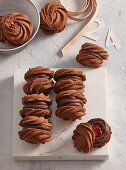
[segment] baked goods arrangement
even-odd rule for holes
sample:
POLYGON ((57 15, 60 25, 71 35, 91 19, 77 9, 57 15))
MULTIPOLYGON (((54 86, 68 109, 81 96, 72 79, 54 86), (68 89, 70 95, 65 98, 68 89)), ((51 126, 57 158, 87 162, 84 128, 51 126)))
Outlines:
MULTIPOLYGON (((26 94, 22 99, 22 108, 19 112, 21 119, 18 123, 21 128, 18 132, 18 135, 21 141, 20 142, 26 143, 30 146, 30 144, 44 144, 40 146, 46 146, 46 143, 51 144, 52 140, 57 138, 58 134, 55 138, 51 132, 61 123, 53 125, 53 123, 51 115, 55 116, 56 121, 61 121, 65 124, 67 121, 69 126, 59 132, 62 134, 70 126, 73 126, 70 136, 72 148, 77 152, 87 153, 94 150, 92 148, 102 148, 110 141, 111 135, 111 128, 105 120, 101 118, 93 116, 93 114, 85 107, 88 102, 85 91, 86 91, 85 86, 87 76, 86 76, 85 72, 75 68, 63 68, 55 70, 39 66, 34 68, 30 68, 24 75, 25 84, 23 84, 22 91, 26 94), (52 90, 55 94, 56 109, 52 112, 49 106, 55 105, 52 99, 52 90), (86 115, 90 115, 90 120, 86 121, 86 115)), ((85 3, 79 11, 70 11, 58 0, 54 1, 48 2, 43 5, 38 13, 40 20, 38 18, 38 27, 34 25, 33 18, 29 15, 15 11, 15 12, 0 16, 0 43, 6 44, 12 48, 23 46, 29 42, 34 37, 35 29, 41 28, 40 29, 45 36, 60 33, 67 27, 68 20, 79 21, 84 21, 85 24, 83 28, 62 50, 62 54, 65 55, 74 44, 82 37, 94 20, 97 12, 97 4, 96 0, 86 0, 85 3)), ((84 42, 79 52, 73 56, 73 60, 84 68, 96 69, 102 66, 105 60, 108 60, 108 52, 102 47, 92 43, 84 42)))
POLYGON ((24 78, 26 80, 26 84, 24 84, 23 89, 27 95, 22 98, 22 102, 23 106, 22 110, 20 110, 20 115, 23 119, 18 124, 23 128, 18 132, 20 139, 31 144, 44 144, 47 142, 51 142, 51 135, 52 123, 48 119, 51 115, 51 111, 49 108, 50 105, 54 105, 49 94, 48 94, 52 89, 57 94, 55 99, 57 104, 57 108, 55 111, 55 116, 64 120, 74 122, 78 119, 81 123, 77 125, 76 129, 74 129, 72 138, 73 142, 73 146, 80 152, 88 153, 93 148, 100 148, 107 144, 111 137, 111 128, 106 121, 100 118, 94 118, 85 123, 81 121, 82 116, 86 115, 86 110, 83 106, 88 102, 84 94, 84 87, 85 89, 84 81, 86 81, 86 77, 83 72, 76 69, 57 69, 57 71, 50 70, 49 68, 44 68, 39 66, 34 68, 31 68, 25 73, 24 78), (53 84, 53 77, 55 81, 53 84))
POLYGON ((22 110, 20 110, 20 114, 22 118, 21 123, 20 121, 19 125, 24 128, 20 131, 18 133, 21 140, 24 140, 29 143, 36 144, 42 143, 43 144, 50 141, 52 125, 53 124, 48 121, 48 119, 51 115, 51 111, 49 107, 52 103, 52 101, 49 94, 48 96, 48 94, 52 89, 53 85, 53 81, 51 80, 54 72, 48 68, 44 68, 40 66, 38 67, 29 69, 24 76, 24 79, 28 82, 24 85, 23 89, 24 91, 27 95, 22 98, 22 104, 24 105, 22 110))

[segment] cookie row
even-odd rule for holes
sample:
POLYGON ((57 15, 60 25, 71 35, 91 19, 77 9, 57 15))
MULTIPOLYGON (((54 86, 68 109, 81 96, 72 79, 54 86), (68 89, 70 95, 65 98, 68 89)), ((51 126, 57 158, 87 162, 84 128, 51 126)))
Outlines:
POLYGON ((20 114, 22 118, 21 123, 20 121, 19 125, 24 128, 19 132, 19 136, 21 140, 24 140, 29 143, 36 144, 42 143, 43 144, 50 141, 51 134, 50 132, 52 128, 52 123, 49 122, 47 118, 51 116, 51 111, 49 107, 52 103, 52 101, 48 93, 52 90, 53 86, 53 81, 51 80, 54 72, 52 71, 48 68, 44 68, 40 66, 38 67, 29 69, 26 73, 25 72, 24 78, 27 82, 23 87, 24 92, 28 95, 22 98, 22 104, 24 105, 22 110, 20 110, 20 114))
POLYGON ((86 76, 84 75, 82 71, 79 71, 75 69, 60 69, 56 71, 54 75, 54 79, 56 82, 54 86, 54 90, 57 95, 56 98, 57 105, 56 116, 65 120, 70 120, 74 121, 77 119, 81 119, 86 113, 86 109, 82 107, 86 104, 87 101, 84 95, 83 95, 85 84, 82 82, 86 80, 86 76))
POLYGON ((19 134, 20 138, 30 143, 40 143, 40 140, 43 144, 45 140, 39 139, 39 135, 35 136, 35 142, 33 136, 33 134, 37 134, 39 128, 39 131, 46 131, 50 131, 52 127, 44 129, 43 130, 43 126, 37 127, 39 126, 34 126, 33 121, 33 120, 37 120, 38 118, 43 117, 43 119, 39 119, 39 122, 40 120, 42 125, 45 121, 50 124, 47 119, 51 114, 49 107, 52 103, 52 100, 51 100, 49 95, 46 95, 52 90, 53 86, 53 82, 52 79, 54 73, 54 78, 56 81, 54 88, 54 91, 59 94, 57 94, 56 99, 57 105, 56 116, 65 120, 71 120, 73 121, 77 119, 81 119, 81 117, 85 115, 85 111, 87 111, 83 107, 87 100, 83 94, 85 85, 83 83, 86 79, 85 75, 82 74, 84 73, 75 69, 61 69, 55 72, 55 73, 48 68, 44 68, 40 66, 38 67, 29 69, 26 73, 25 72, 24 78, 27 82, 23 87, 24 92, 28 95, 22 98, 22 102, 23 106, 22 110, 20 110, 20 114, 23 119, 21 120, 20 124, 23 128, 23 130, 19 132, 19 134), (21 122, 26 120, 27 118, 27 124, 24 128, 21 122), (34 130, 29 128, 36 128, 35 132, 34 130), (38 140, 36 140, 37 137, 38 140), (34 133, 31 132, 33 131, 34 133))

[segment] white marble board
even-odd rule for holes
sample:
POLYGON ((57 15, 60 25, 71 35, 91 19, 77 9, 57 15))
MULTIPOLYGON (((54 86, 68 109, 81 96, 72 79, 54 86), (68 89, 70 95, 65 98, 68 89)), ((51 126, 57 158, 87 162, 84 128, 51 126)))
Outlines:
MULTIPOLYGON (((104 160, 109 158, 108 144, 103 147, 104 148, 98 149, 92 149, 88 154, 78 152, 74 147, 72 139, 73 131, 79 123, 83 122, 87 122, 89 119, 98 117, 107 120, 107 69, 105 68, 93 69, 78 68, 78 70, 82 70, 86 76, 87 80, 85 82, 86 87, 85 90, 85 94, 87 99, 87 103, 85 106, 87 110, 87 115, 83 116, 82 120, 78 120, 74 122, 66 121, 60 119, 55 116, 56 105, 55 100, 55 95, 53 91, 51 93, 51 97, 53 100, 53 106, 51 107, 52 111, 52 116, 50 120, 53 124, 53 128, 51 132, 52 134, 52 140, 44 145, 42 144, 37 145, 29 144, 19 139, 18 132, 21 128, 19 125, 21 118, 18 111, 22 108, 21 98, 25 95, 22 88, 25 83, 24 74, 28 69, 19 69, 15 70, 14 81, 14 90, 13 113, 13 158, 16 160, 104 160)), ((58 70, 55 68, 51 68, 55 71, 58 70)))

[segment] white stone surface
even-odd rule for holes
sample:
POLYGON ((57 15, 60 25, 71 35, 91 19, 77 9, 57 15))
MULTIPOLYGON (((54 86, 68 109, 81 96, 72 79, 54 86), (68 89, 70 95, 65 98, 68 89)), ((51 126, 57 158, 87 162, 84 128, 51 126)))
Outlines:
MULTIPOLYGON (((22 108, 21 98, 25 95, 22 89, 23 85, 27 82, 24 79, 24 75, 28 69, 16 69, 14 77, 14 89, 13 112, 13 156, 15 160, 106 160, 109 156, 109 152, 108 148, 109 144, 106 145, 100 149, 95 149, 93 148, 90 152, 86 154, 78 152, 76 148, 75 149, 72 140, 73 130, 77 128, 75 127, 82 122, 86 122, 93 118, 101 118, 107 121, 107 69, 101 68, 93 70, 91 69, 79 68, 86 76, 85 86, 85 91, 84 93, 88 102, 87 102, 85 106, 86 110, 86 115, 82 117, 82 120, 77 120, 74 122, 61 120, 55 116, 55 111, 57 107, 55 100, 56 95, 52 90, 51 94, 51 98, 53 102, 51 107, 52 113, 50 120, 52 123, 53 127, 51 131, 51 141, 43 145, 41 144, 36 145, 32 145, 20 140, 18 135, 18 131, 22 129, 19 125, 21 118, 19 114, 17 114, 22 108)), ((50 68, 55 71, 58 69, 52 68, 50 68)))
MULTIPOLYGON (((109 160, 105 161, 51 161, 15 162, 12 157, 12 114, 13 92, 13 80, 14 70, 17 68, 25 68, 34 67, 40 65, 47 67, 82 67, 75 61, 75 57, 79 50, 81 45, 86 41, 93 42, 83 37, 75 46, 70 52, 67 56, 61 58, 59 55, 59 52, 62 46, 71 39, 80 28, 77 23, 76 26, 77 27, 68 25, 66 29, 61 33, 56 35, 48 36, 45 35, 40 31, 30 45, 23 51, 19 53, 14 55, 6 56, 0 55, 0 137, 0 170, 56 170, 78 170, 76 169, 82 170, 86 169, 87 170, 112 170, 112 169, 116 170, 120 169, 122 170, 126 170, 126 153, 125 155, 126 147, 126 82, 126 52, 125 48, 126 34, 126 0, 106 0, 102 1, 100 0, 99 8, 98 17, 103 19, 105 24, 105 29, 98 33, 102 36, 96 43, 104 47, 105 47, 105 38, 108 30, 110 27, 120 40, 122 49, 117 50, 113 47, 108 49, 109 56, 109 60, 104 62, 103 67, 108 67, 108 95, 109 101, 108 110, 109 124, 111 125, 113 134, 111 139, 110 146, 110 156, 109 160)), ((46 1, 41 0, 41 5, 46 1)), ((39 0, 35 0, 36 3, 40 2, 39 0)))

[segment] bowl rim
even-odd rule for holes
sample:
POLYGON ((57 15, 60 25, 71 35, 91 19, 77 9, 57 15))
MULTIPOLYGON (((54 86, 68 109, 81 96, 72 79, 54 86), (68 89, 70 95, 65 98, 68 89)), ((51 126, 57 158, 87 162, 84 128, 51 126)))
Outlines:
POLYGON ((35 7, 37 15, 38 15, 38 23, 37 28, 35 32, 29 40, 23 44, 17 47, 12 48, 8 49, 10 48, 6 49, 4 49, 0 48, 0 52, 6 52, 18 50, 24 47, 29 43, 31 42, 29 41, 33 41, 32 40, 36 35, 39 29, 40 25, 40 18, 39 11, 36 5, 30 0, 26 0, 24 1, 28 1, 35 7))

